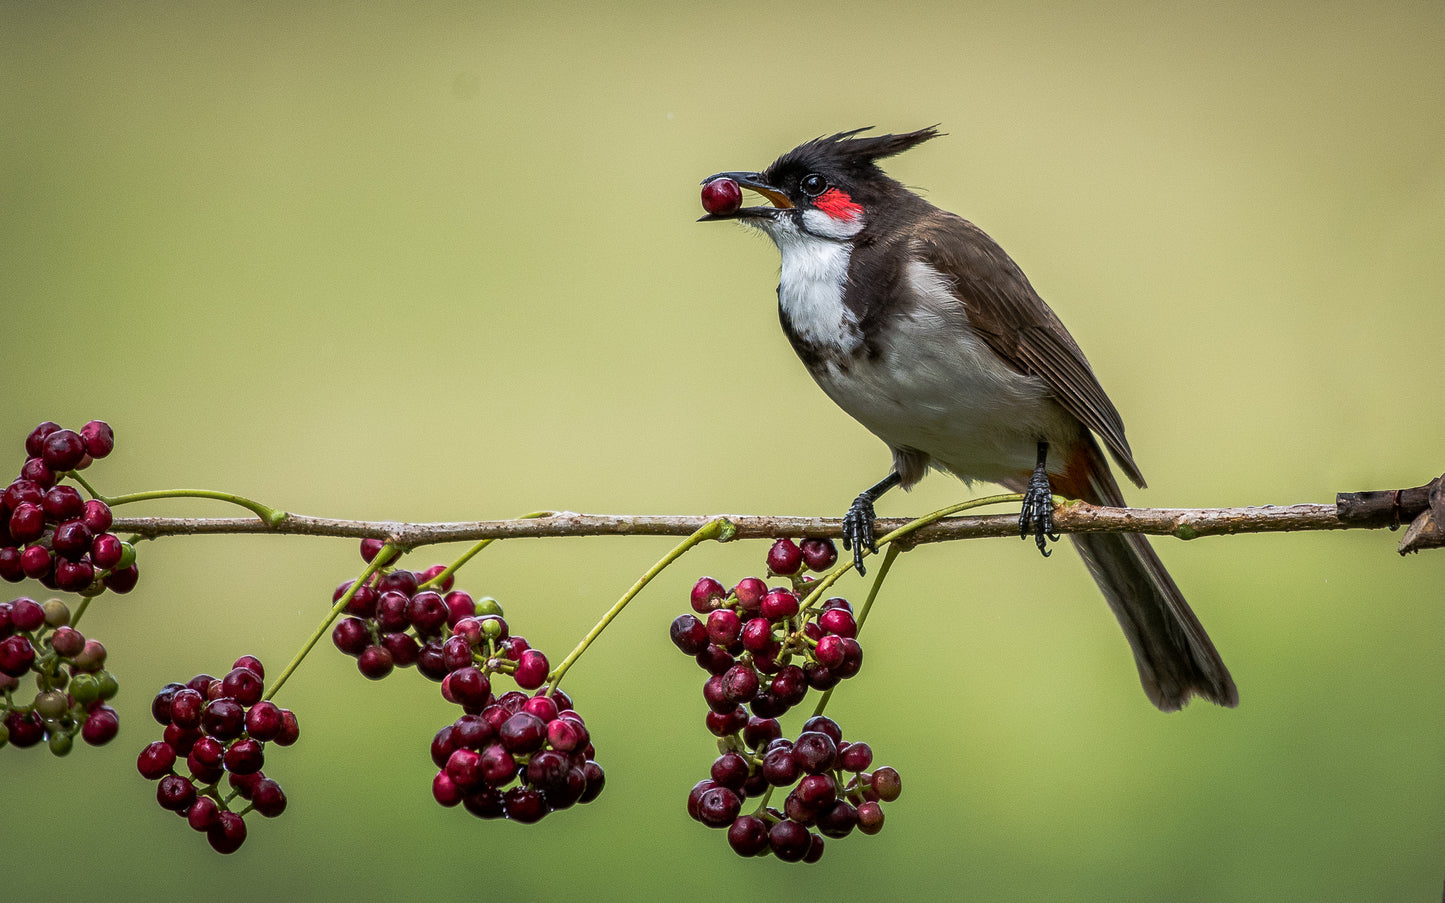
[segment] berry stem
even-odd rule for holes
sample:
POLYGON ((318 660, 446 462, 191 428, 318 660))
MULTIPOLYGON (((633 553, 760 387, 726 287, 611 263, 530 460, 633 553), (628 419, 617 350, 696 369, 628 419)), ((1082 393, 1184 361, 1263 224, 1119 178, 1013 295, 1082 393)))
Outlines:
MULTIPOLYGON (((457 571, 491 543, 496 541, 495 537, 478 541, 460 557, 435 576, 420 585, 419 589, 429 589, 439 585, 449 578, 457 571)), ((525 520, 551 516, 555 513, 551 511, 537 511, 520 516, 517 520, 525 520)))
POLYGON ((725 542, 733 538, 737 530, 726 518, 717 518, 710 521, 691 535, 650 568, 609 610, 557 667, 550 676, 547 692, 550 696, 556 689, 566 672, 610 623, 647 584, 667 567, 696 545, 709 540, 725 542))
MULTIPOLYGON (((870 610, 892 565, 903 549, 897 545, 891 543, 888 547, 868 594, 855 619, 857 634, 861 632, 870 610)), ((831 687, 823 693, 813 712, 813 718, 822 715, 836 687, 831 687)))
POLYGON ((373 574, 385 567, 398 557, 399 550, 388 542, 377 554, 335 604, 329 614, 318 626, 310 637, 263 697, 264 700, 271 700, 316 644, 331 628, 334 622, 345 609, 359 588, 365 584, 373 574))
POLYGON ((141 492, 109 497, 101 495, 77 473, 71 471, 69 475, 82 485, 92 497, 96 498, 112 508, 133 502, 175 498, 201 498, 225 501, 247 509, 254 513, 269 527, 276 527, 288 517, 287 512, 271 508, 253 500, 231 493, 210 490, 190 489, 158 490, 141 492))
POLYGON ((85 595, 72 613, 69 622, 69 626, 73 628, 79 623, 90 602, 93 597, 85 595))

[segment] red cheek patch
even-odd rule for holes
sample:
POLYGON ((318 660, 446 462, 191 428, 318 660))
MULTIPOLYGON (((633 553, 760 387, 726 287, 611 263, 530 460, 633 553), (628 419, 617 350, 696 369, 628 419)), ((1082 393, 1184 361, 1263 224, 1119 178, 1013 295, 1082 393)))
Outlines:
POLYGON ((863 208, 852 200, 850 196, 836 188, 830 188, 818 197, 814 202, 814 206, 824 212, 833 219, 848 221, 854 220, 861 213, 863 208))

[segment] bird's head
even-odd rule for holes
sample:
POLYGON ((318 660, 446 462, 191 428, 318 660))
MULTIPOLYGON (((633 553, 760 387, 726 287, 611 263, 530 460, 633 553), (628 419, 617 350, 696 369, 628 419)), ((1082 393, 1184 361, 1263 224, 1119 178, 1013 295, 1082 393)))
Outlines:
POLYGON ((782 155, 762 172, 722 172, 704 179, 704 186, 723 178, 762 196, 769 205, 722 207, 702 217, 701 221, 737 220, 761 229, 779 243, 790 237, 810 237, 840 241, 851 240, 902 197, 916 197, 880 169, 876 162, 911 148, 940 134, 935 126, 907 133, 858 137, 863 128, 811 140, 782 155))

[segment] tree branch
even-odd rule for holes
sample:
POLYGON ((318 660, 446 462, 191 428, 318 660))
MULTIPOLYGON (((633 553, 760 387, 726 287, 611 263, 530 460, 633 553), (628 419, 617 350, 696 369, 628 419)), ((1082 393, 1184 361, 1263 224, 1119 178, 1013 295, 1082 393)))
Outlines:
MULTIPOLYGON (((1394 528, 1415 521, 1400 554, 1445 544, 1439 525, 1445 522, 1444 475, 1423 486, 1407 489, 1338 494, 1335 504, 1188 509, 1103 507, 1072 501, 1057 508, 1053 524, 1060 533, 1130 532, 1190 539, 1206 536, 1292 531, 1394 528)), ((507 520, 429 523, 341 520, 286 513, 270 525, 256 518, 182 518, 160 517, 116 518, 111 530, 151 538, 170 535, 265 533, 384 539, 406 547, 456 541, 574 536, 688 536, 718 516, 604 515, 555 512, 546 516, 507 520)), ((741 515, 723 515, 737 529, 734 538, 842 537, 842 518, 741 515)), ((1018 515, 1012 513, 948 518, 918 530, 909 537, 909 544, 1018 535, 1018 515)), ((907 524, 907 519, 887 518, 877 522, 879 535, 907 524)))

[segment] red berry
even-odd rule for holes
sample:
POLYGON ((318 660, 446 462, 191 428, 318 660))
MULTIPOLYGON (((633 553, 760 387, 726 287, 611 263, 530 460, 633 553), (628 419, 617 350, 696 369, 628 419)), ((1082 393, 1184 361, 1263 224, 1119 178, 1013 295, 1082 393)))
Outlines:
POLYGON ((716 178, 704 184, 701 191, 701 200, 703 208, 710 214, 719 215, 726 215, 734 213, 740 208, 742 195, 740 185, 731 178, 716 178))
POLYGON ((45 438, 53 432, 60 429, 59 425, 51 421, 45 421, 38 425, 27 437, 25 445, 28 457, 39 457, 42 451, 45 438))
POLYGON ((89 422, 81 429, 80 434, 86 453, 93 458, 102 458, 106 456, 114 449, 114 436, 112 428, 104 421, 94 420, 89 422))
POLYGON ((763 597, 761 607, 761 615, 773 621, 779 621, 796 615, 799 610, 799 600, 795 594, 785 589, 773 589, 763 597))
POLYGON ((85 443, 79 434, 67 429, 57 429, 45 437, 40 455, 47 467, 56 473, 73 470, 80 464, 87 454, 85 443))
POLYGON ((246 828, 244 820, 238 814, 227 811, 220 812, 215 822, 207 829, 207 840, 218 853, 227 854, 235 852, 246 840, 246 828))
POLYGON ((694 611, 700 614, 709 614, 726 596, 726 591, 719 581, 711 577, 702 577, 696 583, 691 592, 690 603, 694 611))
POLYGON ((761 579, 754 577, 748 577, 740 581, 734 588, 733 592, 742 610, 746 612, 759 612, 762 598, 767 594, 767 586, 761 579))
POLYGON ((782 576, 791 576, 796 574, 800 571, 803 561, 802 553, 798 546, 789 539, 776 540, 769 550, 766 561, 768 568, 772 574, 782 576))
POLYGON ((539 651, 529 649, 521 654, 516 670, 513 676, 519 686, 528 690, 534 690, 539 688, 545 683, 550 670, 549 663, 545 655, 539 651))
POLYGON ((109 507, 103 502, 97 499, 92 499, 85 502, 83 507, 82 518, 95 534, 101 534, 108 530, 112 522, 112 513, 109 507))
POLYGON ((828 539, 805 539, 799 544, 805 565, 811 570, 821 572, 830 568, 837 562, 837 552, 833 541, 828 539))

